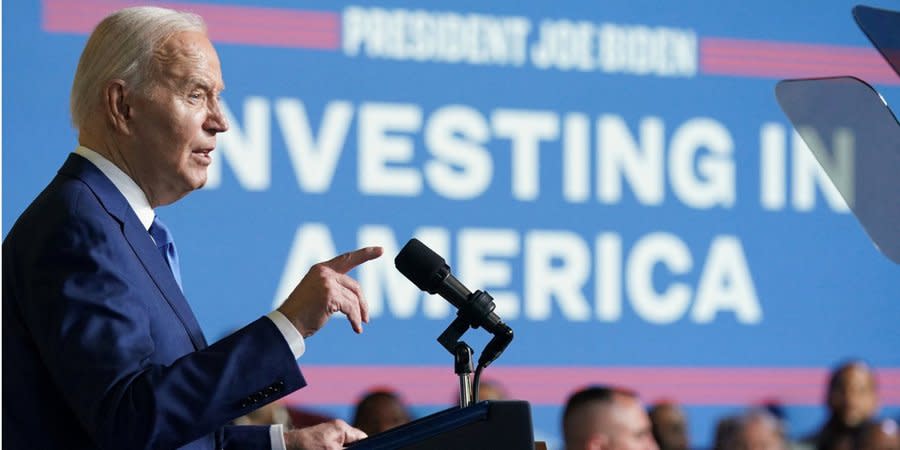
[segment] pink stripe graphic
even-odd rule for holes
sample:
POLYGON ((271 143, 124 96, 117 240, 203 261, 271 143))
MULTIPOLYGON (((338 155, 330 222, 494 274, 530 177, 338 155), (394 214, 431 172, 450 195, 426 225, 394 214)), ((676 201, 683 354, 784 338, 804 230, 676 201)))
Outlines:
MULTIPOLYGON (((158 2, 153 5, 194 12, 205 19, 212 40, 218 42, 277 47, 335 50, 340 47, 340 14, 332 12, 310 11, 187 3, 158 2)), ((50 32, 88 34, 100 20, 113 10, 146 3, 126 0, 89 0, 77 2, 62 0, 43 0, 43 30, 50 32)))
MULTIPOLYGON (((772 79, 853 75, 877 84, 899 85, 900 79, 875 50, 871 48, 774 42, 707 37, 701 39, 699 52, 701 74, 770 78, 772 79)), ((341 35, 340 13, 242 6, 230 6, 194 3, 161 2, 156 5, 195 12, 206 19, 211 39, 216 42, 275 47, 336 50, 340 47, 341 35)), ((87 34, 107 14, 115 9, 145 3, 132 0, 87 0, 76 2, 65 0, 43 0, 43 29, 49 32, 87 34)))
MULTIPOLYGON (((587 367, 498 366, 486 369, 484 378, 500 380, 514 398, 525 399, 536 405, 560 405, 574 389, 592 384, 608 384, 622 386, 637 390, 645 401, 667 398, 691 405, 750 405, 772 400, 795 405, 821 405, 829 369, 815 368, 726 368, 720 367, 700 368, 678 367, 615 367, 609 368, 587 367)), ((287 397, 284 402, 300 405, 351 405, 365 392, 377 386, 389 387, 400 392, 409 403, 417 405, 434 405, 451 404, 455 401, 457 380, 451 366, 303 366, 302 370, 310 386, 287 397)), ((880 401, 884 406, 900 405, 900 368, 877 368, 880 401)))
POLYGON ((701 72, 708 75, 722 75, 760 77, 776 79, 852 75, 859 77, 871 83, 895 85, 900 84, 900 78, 875 49, 855 47, 786 43, 715 38, 702 38, 700 45, 700 64, 701 72))

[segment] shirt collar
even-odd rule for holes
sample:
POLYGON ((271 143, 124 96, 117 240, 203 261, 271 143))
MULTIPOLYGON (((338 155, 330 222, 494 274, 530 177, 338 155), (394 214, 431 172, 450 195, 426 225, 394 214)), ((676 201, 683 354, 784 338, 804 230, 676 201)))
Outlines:
POLYGON ((77 146, 75 153, 85 158, 96 166, 115 186, 126 199, 144 227, 149 230, 155 216, 155 212, 150 205, 145 193, 141 189, 129 176, 113 163, 98 153, 84 146, 77 146))

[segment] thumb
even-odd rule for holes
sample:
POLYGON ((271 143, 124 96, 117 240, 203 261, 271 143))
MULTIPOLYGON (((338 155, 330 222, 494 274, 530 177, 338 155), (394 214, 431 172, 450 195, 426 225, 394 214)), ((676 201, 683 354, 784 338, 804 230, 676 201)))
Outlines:
POLYGON ((343 443, 346 444, 354 442, 368 437, 366 433, 354 427, 348 426, 344 431, 344 439, 343 443))

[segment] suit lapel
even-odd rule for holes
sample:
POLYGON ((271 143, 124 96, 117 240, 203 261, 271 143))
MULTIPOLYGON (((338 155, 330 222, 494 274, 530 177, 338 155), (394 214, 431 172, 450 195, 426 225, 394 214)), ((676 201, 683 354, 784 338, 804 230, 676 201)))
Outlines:
POLYGON ((196 349, 200 350, 207 346, 204 336, 181 290, 178 286, 170 269, 146 230, 134 214, 123 223, 123 232, 127 240, 156 284, 187 330, 196 349))
POLYGON ((195 348, 199 350, 205 348, 207 344, 200 327, 170 269, 145 229, 125 198, 105 175, 89 161, 79 155, 71 154, 59 173, 78 178, 85 182, 95 194, 108 213, 121 223, 125 238, 152 279, 185 328, 195 348))

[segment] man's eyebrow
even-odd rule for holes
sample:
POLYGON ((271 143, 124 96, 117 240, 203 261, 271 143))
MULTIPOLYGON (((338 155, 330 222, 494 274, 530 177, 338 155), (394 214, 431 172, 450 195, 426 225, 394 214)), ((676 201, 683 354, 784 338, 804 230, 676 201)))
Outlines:
POLYGON ((224 84, 217 89, 214 82, 208 78, 202 77, 191 77, 186 81, 185 86, 190 89, 196 88, 200 88, 207 91, 213 92, 217 94, 224 90, 224 84))

